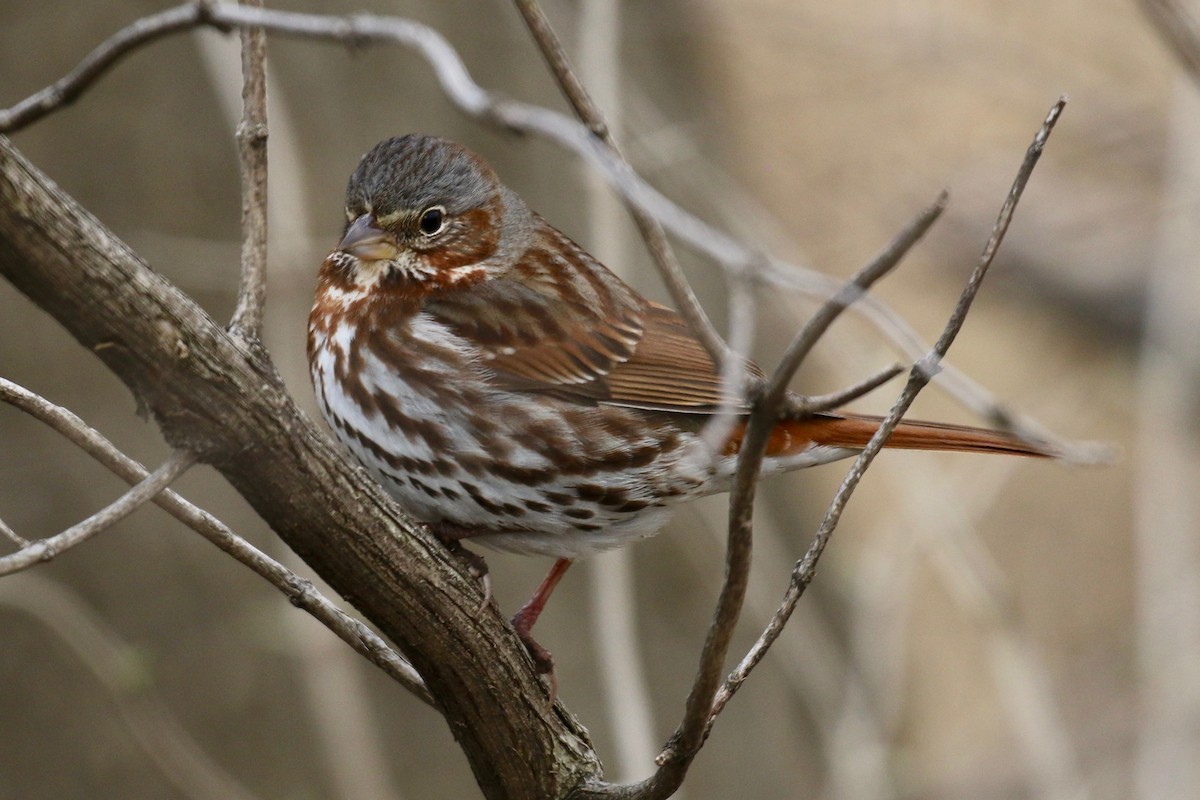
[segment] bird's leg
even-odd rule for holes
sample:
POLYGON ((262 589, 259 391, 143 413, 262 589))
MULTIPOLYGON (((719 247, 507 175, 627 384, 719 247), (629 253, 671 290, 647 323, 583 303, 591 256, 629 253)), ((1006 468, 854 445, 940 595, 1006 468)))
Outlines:
POLYGON ((485 559, 480 555, 464 547, 462 543, 463 539, 484 535, 486 533, 459 526, 444 521, 426 524, 429 530, 457 557, 466 565, 470 575, 480 581, 484 597, 477 613, 487 607, 492 599, 492 589, 489 568, 485 559))
POLYGON ((535 592, 511 620, 511 624, 532 658, 537 672, 548 676, 551 690, 550 696, 552 704, 558 692, 553 659, 549 651, 532 638, 532 628, 542 612, 551 594, 572 563, 572 559, 560 558, 554 564, 535 592))

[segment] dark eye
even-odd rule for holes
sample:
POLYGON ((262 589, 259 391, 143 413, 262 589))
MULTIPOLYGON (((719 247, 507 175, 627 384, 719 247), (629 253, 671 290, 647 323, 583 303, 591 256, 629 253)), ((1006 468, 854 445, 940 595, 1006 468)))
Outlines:
POLYGON ((421 215, 418 225, 421 232, 427 236, 431 237, 441 232, 445 226, 445 209, 440 206, 435 206, 425 210, 421 215))

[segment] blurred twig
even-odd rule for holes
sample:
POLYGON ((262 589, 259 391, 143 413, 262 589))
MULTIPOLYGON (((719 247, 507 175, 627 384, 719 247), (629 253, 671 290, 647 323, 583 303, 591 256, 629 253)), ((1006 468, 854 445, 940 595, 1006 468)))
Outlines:
MULTIPOLYGON (((623 781, 641 778, 653 771, 653 753, 661 742, 653 717, 654 705, 646 673, 647 655, 638 638, 640 609, 631 548, 620 548, 588 559, 589 595, 592 622, 591 635, 597 655, 597 673, 603 688, 606 714, 612 733, 614 755, 606 758, 609 780, 623 781)), ((620 131, 622 118, 623 66, 620 58, 623 4, 618 0, 583 0, 576 19, 580 73, 588 78, 598 102, 608 108, 608 120, 601 120, 596 109, 588 120, 576 100, 572 102, 585 125, 615 134, 620 131)), ((630 244, 621 223, 626 210, 597 174, 582 163, 583 189, 592 253, 621 277, 628 278, 630 244)), ((534 36, 561 84, 564 79, 578 87, 586 103, 591 102, 549 27, 534 36), (561 57, 561 64, 551 57, 553 53, 561 57)), ((536 3, 522 3, 521 10, 533 9, 544 22, 536 3)))
POLYGON ((57 635, 103 688, 129 733, 162 774, 183 796, 197 800, 254 800, 255 795, 211 758, 178 722, 144 676, 139 675, 134 650, 91 613, 86 604, 65 587, 34 571, 0 581, 0 605, 24 612, 57 635))
POLYGON ((1200 18, 1194 4, 1175 0, 1138 0, 1138 4, 1153 25, 1158 35, 1166 43, 1185 69, 1193 82, 1200 84, 1200 18))
POLYGON ((1137 672, 1137 739, 1132 797, 1142 800, 1200 797, 1200 776, 1194 756, 1200 747, 1200 673, 1194 668, 1200 651, 1200 500, 1200 440, 1197 409, 1200 363, 1196 334, 1200 321, 1200 275, 1195 266, 1200 242, 1195 218, 1200 207, 1200 97, 1194 84, 1177 79, 1170 106, 1162 210, 1146 295, 1145 325, 1139 346, 1134 398, 1136 442, 1133 533, 1136 666, 1137 672))
MULTIPOLYGON (((711 210, 737 237, 766 243, 766 250, 777 252, 796 249, 796 244, 772 212, 746 191, 711 159, 704 156, 684 130, 659 137, 648 152, 662 162, 672 159, 686 159, 686 167, 671 170, 669 174, 694 196, 722 198, 711 210)), ((1079 464, 1101 463, 1113 459, 1112 447, 1102 443, 1069 441, 1055 434, 1038 422, 1007 405, 979 383, 948 362, 943 362, 936 386, 992 426, 1007 430, 1027 441, 1045 442, 1065 462, 1079 464)), ((900 356, 911 361, 921 358, 932 347, 907 321, 878 298, 868 295, 853 306, 851 311, 874 327, 900 356)), ((841 287, 836 280, 809 267, 768 264, 765 270, 771 283, 823 302, 841 287)), ((630 93, 637 116, 655 125, 665 126, 660 109, 630 86, 630 93)))
MULTIPOLYGON (((386 747, 386 738, 380 734, 368 686, 370 677, 354 653, 284 605, 274 606, 281 638, 277 641, 288 658, 311 721, 308 733, 315 745, 316 758, 321 762, 331 795, 343 800, 401 799, 402 794, 394 783, 386 747)), ((269 120, 271 202, 267 210, 273 261, 284 268, 272 274, 272 302, 285 310, 265 319, 261 339, 280 341, 293 333, 285 322, 297 300, 287 296, 287 287, 305 283, 293 280, 288 270, 304 269, 307 253, 303 220, 309 219, 309 192, 304 191, 304 179, 291 110, 272 72, 266 75, 266 93, 269 120)), ((202 35, 197 43, 220 109, 230 127, 238 126, 242 113, 239 91, 245 79, 235 73, 245 43, 202 35)), ((275 550, 281 565, 299 575, 306 574, 302 559, 276 542, 267 551, 275 550)), ((280 359, 287 351, 276 351, 271 357, 285 376, 297 373, 280 359)), ((314 581, 315 591, 325 593, 319 582, 314 581)))
MULTIPOLYGON (((934 204, 919 215, 884 250, 878 257, 860 269, 835 297, 826 302, 793 339, 759 402, 750 417, 739 454, 730 503, 730 555, 725 586, 737 591, 733 552, 744 549, 745 566, 741 570, 748 569, 753 504, 759 474, 769 438, 787 399, 786 386, 808 353, 837 317, 877 281, 892 271, 940 215, 947 199, 944 192, 934 204)), ((724 704, 718 692, 716 670, 722 669, 736 615, 735 609, 719 658, 712 665, 711 686, 704 698, 704 707, 688 708, 694 712, 685 742, 692 747, 699 747, 724 704)), ((874 438, 882 442, 899 421, 898 413, 887 428, 887 421, 874 438)), ((833 518, 830 533, 838 521, 833 518)), ((727 596, 723 588, 722 601, 727 596)))
POLYGON ((890 272, 936 219, 944 206, 944 195, 931 208, 921 213, 877 258, 862 268, 834 297, 827 301, 798 333, 751 414, 739 452, 730 499, 725 578, 702 651, 699 667, 687 700, 683 719, 662 753, 656 758, 660 768, 651 777, 639 784, 597 789, 595 797, 648 799, 669 797, 682 783, 715 718, 714 703, 726 657, 747 588, 752 544, 752 512, 757 483, 769 436, 787 400, 786 386, 806 355, 839 315, 874 283, 890 272))

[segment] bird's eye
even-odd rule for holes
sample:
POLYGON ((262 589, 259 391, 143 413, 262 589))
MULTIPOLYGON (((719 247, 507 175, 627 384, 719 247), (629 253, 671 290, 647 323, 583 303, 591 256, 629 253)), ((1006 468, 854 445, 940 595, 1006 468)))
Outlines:
POLYGON ((445 228, 446 222, 446 218, 445 209, 440 206, 436 206, 426 209, 421 215, 418 224, 420 231, 425 235, 431 237, 437 235, 445 228))

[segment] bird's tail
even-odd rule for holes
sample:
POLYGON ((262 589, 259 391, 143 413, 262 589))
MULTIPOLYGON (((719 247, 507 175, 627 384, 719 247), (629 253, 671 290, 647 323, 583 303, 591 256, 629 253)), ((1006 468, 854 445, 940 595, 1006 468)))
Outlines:
MULTIPOLYGON (((905 421, 896 427, 885 444, 886 448, 924 450, 991 453, 1037 457, 1051 457, 1055 455, 1049 448, 1026 442, 1006 433, 977 427, 920 421, 905 421)), ((844 413, 823 413, 797 420, 784 420, 777 424, 770 435, 766 452, 767 457, 783 457, 800 454, 814 446, 860 449, 865 446, 883 421, 883 417, 844 413)), ((745 423, 740 423, 726 442, 725 453, 731 455, 739 451, 745 431, 745 423)))

